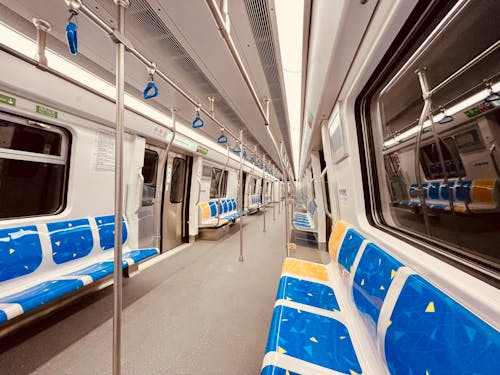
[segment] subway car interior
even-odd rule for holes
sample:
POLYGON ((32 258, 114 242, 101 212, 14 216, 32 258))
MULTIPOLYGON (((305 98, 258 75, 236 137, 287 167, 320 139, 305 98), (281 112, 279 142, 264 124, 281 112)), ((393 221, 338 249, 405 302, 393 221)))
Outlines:
POLYGON ((448 375, 500 375, 500 1, 489 0, 0 0, 0 374, 75 374, 448 375))

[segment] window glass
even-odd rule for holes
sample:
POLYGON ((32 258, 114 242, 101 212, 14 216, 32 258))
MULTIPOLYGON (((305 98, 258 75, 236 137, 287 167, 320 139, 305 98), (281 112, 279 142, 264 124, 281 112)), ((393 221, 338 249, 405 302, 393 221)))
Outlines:
POLYGON ((170 203, 179 203, 183 202, 185 181, 185 175, 186 163, 184 159, 175 157, 173 161, 172 170, 172 177, 170 187, 170 203))
POLYGON ((28 126, 21 126, 18 124, 0 118, 0 148, 30 152, 51 155, 60 155, 61 151, 61 142, 62 138, 60 134, 43 130, 28 126))
POLYGON ((142 173, 144 180, 144 184, 152 185, 156 185, 156 179, 158 164, 159 156, 157 152, 152 150, 146 149, 144 157, 144 163, 142 169, 142 173))
POLYGON ((250 177, 249 186, 249 195, 254 195, 256 190, 256 181, 254 177, 250 177))
POLYGON ((427 179, 431 180, 444 178, 446 173, 448 178, 465 177, 465 171, 457 147, 453 138, 449 137, 444 140, 445 141, 439 140, 445 168, 442 167, 439 154, 439 150, 436 142, 433 142, 421 148, 420 160, 424 172, 427 179))
POLYGON ((58 213, 64 208, 66 187, 67 163, 66 151, 69 143, 69 134, 62 129, 44 124, 43 127, 29 125, 26 120, 7 115, 0 115, 0 218, 13 218, 58 213))
POLYGON ((212 174, 210 188, 210 199, 217 198, 221 198, 226 196, 227 188, 227 171, 222 171, 221 169, 213 167, 212 170, 212 174), (219 190, 219 181, 220 183, 220 193, 219 190))
POLYGON ((500 264, 500 254, 498 250, 500 214, 500 50, 496 44, 500 38, 500 29, 497 22, 500 17, 498 1, 469 1, 463 5, 457 16, 450 20, 444 30, 425 42, 425 36, 430 35, 437 26, 437 22, 429 22, 426 30, 415 30, 415 35, 423 35, 415 45, 405 45, 406 51, 399 51, 400 61, 393 62, 391 70, 374 85, 371 104, 378 109, 364 112, 374 114, 371 123, 382 127, 374 133, 382 135, 381 144, 373 149, 384 150, 374 156, 383 158, 385 171, 378 171, 378 181, 373 181, 372 185, 385 186, 387 193, 381 191, 379 213, 388 212, 383 220, 395 228, 416 234, 418 238, 427 237, 455 255, 498 269, 500 264), (422 72, 430 90, 434 90, 430 99, 430 110, 424 114, 422 127, 418 122, 424 107, 424 100, 417 71, 422 72), (448 79, 453 73, 469 64, 456 78, 448 79))

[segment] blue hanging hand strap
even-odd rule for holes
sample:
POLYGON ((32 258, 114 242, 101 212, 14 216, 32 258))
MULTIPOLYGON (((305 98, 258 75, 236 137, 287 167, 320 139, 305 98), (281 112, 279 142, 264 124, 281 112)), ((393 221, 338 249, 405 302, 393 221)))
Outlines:
POLYGON ((234 152, 237 153, 241 152, 241 148, 239 146, 235 146, 233 149, 234 152))
POLYGON ((143 90, 143 95, 144 99, 149 99, 153 98, 157 96, 159 92, 158 88, 152 79, 151 81, 149 81, 144 91, 143 90))
POLYGON ((66 33, 68 44, 71 54, 75 55, 78 54, 78 50, 77 29, 77 25, 73 22, 68 22, 67 26, 66 27, 66 33))
POLYGON ((196 129, 196 128, 200 128, 204 126, 204 122, 202 118, 200 116, 196 116, 192 123, 192 127, 196 129))
POLYGON ((247 156, 247 152, 245 151, 243 151, 243 158, 247 159, 246 158, 247 156))
POLYGON ((227 138, 224 134, 222 134, 218 137, 217 141, 219 144, 223 144, 227 143, 228 139, 227 138))

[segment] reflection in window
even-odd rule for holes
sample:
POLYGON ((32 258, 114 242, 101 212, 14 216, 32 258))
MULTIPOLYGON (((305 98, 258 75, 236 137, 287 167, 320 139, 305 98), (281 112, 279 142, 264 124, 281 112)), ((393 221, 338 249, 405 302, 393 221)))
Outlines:
POLYGON ((217 198, 221 198, 226 196, 227 188, 227 171, 222 171, 221 169, 213 167, 212 170, 212 174, 210 188, 210 199, 217 198), (219 184, 220 186, 220 192, 219 189, 219 184))
MULTIPOLYGON (((377 111, 377 116, 370 117, 375 137, 372 152, 378 158, 383 159, 385 170, 377 171, 378 179, 372 181, 373 191, 380 196, 374 199, 379 215, 384 216, 379 221, 417 237, 419 241, 429 237, 434 247, 437 243, 449 253, 495 269, 500 267, 500 254, 498 250, 500 213, 500 100, 496 99, 500 90, 500 47, 491 48, 500 38, 500 29, 497 21, 500 17, 500 8, 495 1, 465 2, 457 15, 450 19, 443 30, 426 39, 439 23, 440 19, 412 20, 411 24, 416 25, 411 35, 405 35, 405 43, 393 46, 393 56, 397 56, 390 64, 379 67, 384 73, 378 76, 367 90, 366 105, 373 103, 378 107, 364 108, 367 118, 377 111), (424 69, 430 91, 435 89, 431 97, 431 112, 424 118, 423 127, 418 127, 418 120, 424 106, 423 94, 416 71, 424 69), (458 77, 447 79, 464 66, 458 77), (419 132, 422 143, 416 145, 419 132), (387 191, 377 192, 379 187, 387 191)), ((445 6, 443 1, 442 18, 452 8, 452 2, 445 6)), ((430 11, 429 16, 434 18, 438 13, 430 11)))
POLYGON ((33 126, 28 124, 25 120, 10 116, 1 117, 0 125, 0 218, 13 218, 57 213, 63 209, 66 189, 67 161, 67 151, 69 144, 69 134, 62 129, 47 125, 33 126))
POLYGON ((457 147, 453 138, 449 137, 444 140, 445 141, 440 140, 441 150, 445 166, 444 170, 439 157, 439 151, 436 143, 432 143, 421 148, 421 162, 426 178, 430 180, 439 179, 443 179, 446 173, 448 178, 465 177, 465 171, 457 147))

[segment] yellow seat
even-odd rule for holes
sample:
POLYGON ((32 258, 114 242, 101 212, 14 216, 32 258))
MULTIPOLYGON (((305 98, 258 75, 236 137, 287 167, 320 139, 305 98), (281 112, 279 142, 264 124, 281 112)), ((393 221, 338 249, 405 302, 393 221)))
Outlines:
POLYGON ((284 262, 282 270, 282 274, 286 273, 304 277, 312 278, 324 281, 328 281, 329 279, 328 273, 325 265, 317 263, 302 260, 294 258, 286 258, 284 262))
MULTIPOLYGON (((294 258, 286 258, 283 264, 282 270, 282 274, 286 273, 301 277, 305 277, 325 281, 329 281, 329 277, 326 266, 321 264, 294 258)), ((337 262, 337 257, 340 246, 346 232, 350 225, 340 220, 336 224, 334 229, 331 234, 329 241, 329 251, 332 261, 337 262)))

